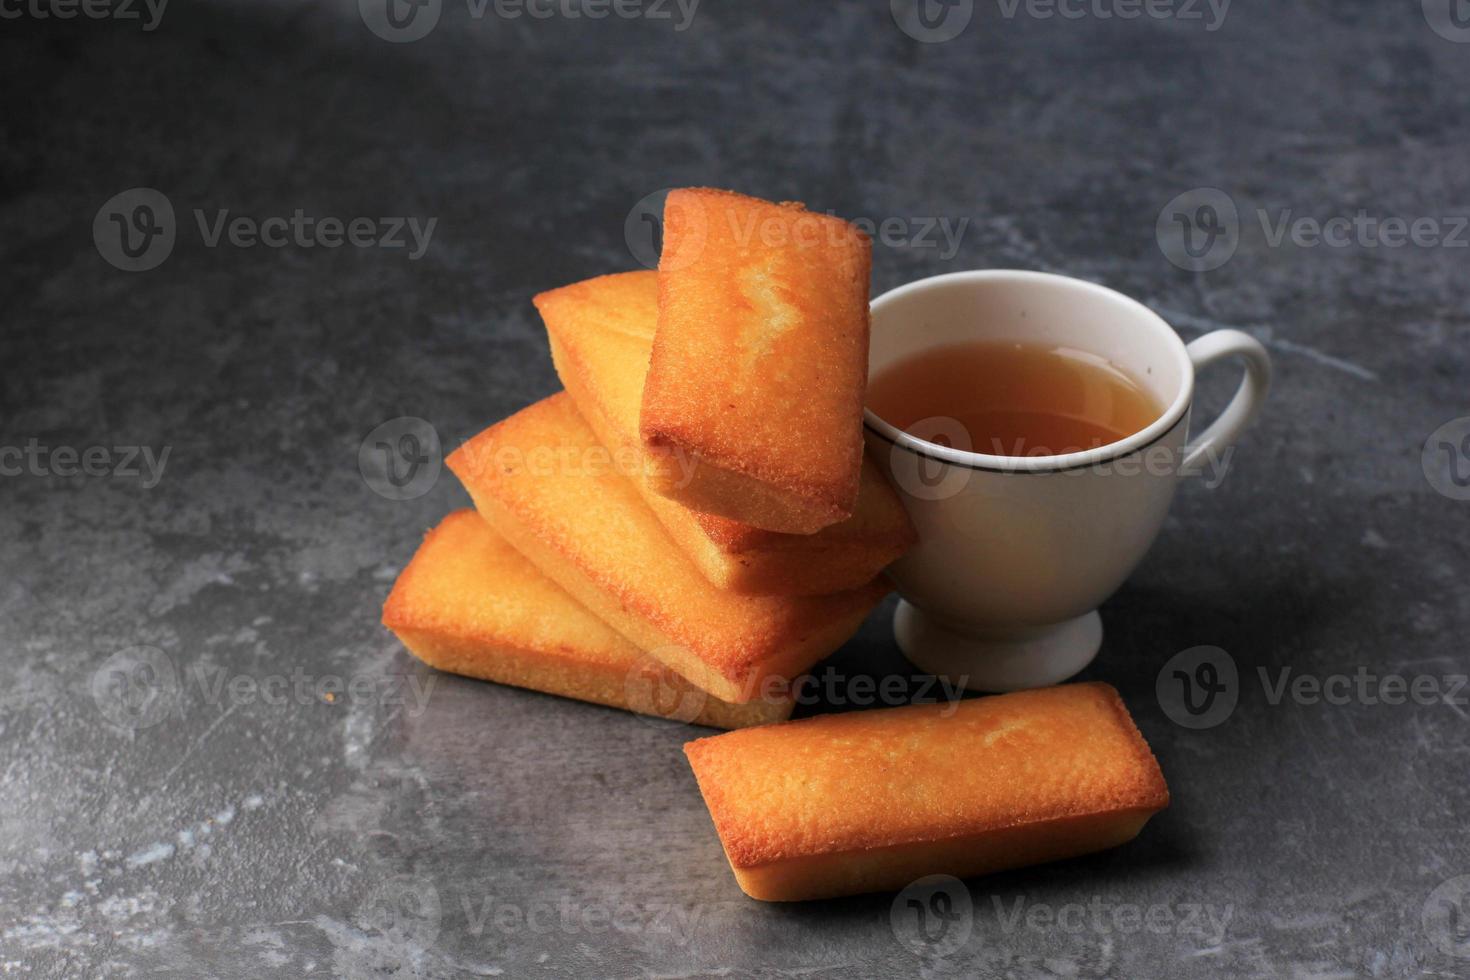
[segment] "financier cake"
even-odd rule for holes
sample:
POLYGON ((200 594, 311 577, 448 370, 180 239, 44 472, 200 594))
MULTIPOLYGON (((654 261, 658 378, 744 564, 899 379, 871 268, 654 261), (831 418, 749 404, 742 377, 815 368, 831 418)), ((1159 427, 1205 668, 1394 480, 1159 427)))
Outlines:
POLYGON ((1167 806, 1170 797, 1160 769, 1114 688, 1103 683, 1083 683, 964 701, 827 715, 696 740, 684 747, 737 881, 747 896, 768 901, 802 900, 901 888, 924 876, 941 873, 966 877, 1079 855, 1119 845, 1136 836, 1150 816, 1167 806))
POLYGON ((481 514, 544 573, 612 627, 697 686, 726 701, 744 703, 778 691, 848 639, 889 588, 879 580, 835 595, 815 597, 747 596, 719 589, 708 581, 674 543, 629 479, 616 471, 617 462, 577 412, 564 391, 535 404, 481 433, 454 452, 446 462, 467 489, 481 514))
POLYGON ((665 202, 663 249, 658 270, 659 314, 641 412, 641 437, 659 463, 651 473, 653 489, 688 507, 771 531, 808 535, 852 516, 857 503, 862 457, 862 413, 867 374, 871 241, 851 224, 793 203, 777 204, 721 190, 696 188, 670 191, 665 202))
POLYGON ((735 728, 784 720, 793 708, 790 698, 733 705, 708 695, 679 678, 598 619, 539 571, 473 511, 467 509, 453 512, 427 534, 418 551, 398 579, 383 608, 383 621, 415 656, 432 667, 449 672, 672 719, 723 728, 735 728))
POLYGON ((606 447, 627 455, 635 484, 668 533, 710 581, 721 588, 752 594, 818 595, 854 588, 865 584, 912 545, 916 534, 899 498, 872 460, 865 461, 854 515, 815 534, 799 535, 767 531, 721 517, 691 510, 652 490, 647 479, 652 464, 639 438, 639 415, 658 314, 658 277, 650 270, 602 276, 539 294, 534 301, 546 325, 556 370, 579 411, 606 447))

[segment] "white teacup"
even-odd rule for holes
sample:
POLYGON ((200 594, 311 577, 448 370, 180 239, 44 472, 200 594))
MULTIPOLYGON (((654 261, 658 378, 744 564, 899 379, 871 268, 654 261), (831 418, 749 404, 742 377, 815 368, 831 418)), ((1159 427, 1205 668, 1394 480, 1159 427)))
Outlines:
POLYGON ((935 347, 979 341, 1022 341, 1075 349, 1101 356, 1142 385, 1165 410, 1154 423, 1118 442, 1085 451, 1052 456, 1004 456, 966 451, 966 435, 953 419, 918 423, 906 434, 867 410, 864 431, 870 455, 886 466, 918 530, 919 541, 887 571, 902 599, 893 626, 898 645, 917 667, 981 691, 1008 691, 1057 683, 1081 671, 1097 654, 1103 631, 1096 609, 1135 569, 1162 526, 1180 475, 1223 466, 1233 442, 1258 413, 1270 385, 1270 359, 1260 342, 1237 330, 1218 330, 1185 344, 1165 321, 1137 301, 1091 282, 1046 273, 996 270, 955 273, 917 281, 884 294, 873 302, 870 378, 902 359, 935 347), (1217 420, 1191 441, 1188 434, 1195 371, 1235 355, 1244 361, 1246 373, 1235 396, 1217 420), (943 433, 951 446, 925 440, 943 433))

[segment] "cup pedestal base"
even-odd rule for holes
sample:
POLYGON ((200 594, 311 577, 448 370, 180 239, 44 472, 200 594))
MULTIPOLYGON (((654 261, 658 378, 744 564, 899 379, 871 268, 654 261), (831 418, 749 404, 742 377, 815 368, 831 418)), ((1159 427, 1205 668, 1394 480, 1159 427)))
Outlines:
POLYGON ((974 691, 1001 693, 1057 684, 1077 674, 1095 658, 1101 646, 1102 626, 1096 610, 1060 623, 1003 632, 979 632, 941 621, 901 599, 895 614, 894 636, 905 657, 923 671, 974 691))

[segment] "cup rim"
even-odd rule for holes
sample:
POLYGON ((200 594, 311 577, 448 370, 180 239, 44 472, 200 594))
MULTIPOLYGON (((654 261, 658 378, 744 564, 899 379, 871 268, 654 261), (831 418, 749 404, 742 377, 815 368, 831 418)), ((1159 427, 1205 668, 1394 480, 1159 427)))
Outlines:
POLYGON ((1194 369, 1182 338, 1161 316, 1140 302, 1116 290, 1090 281, 1060 274, 1016 269, 987 269, 947 273, 921 279, 890 289, 870 302, 870 313, 876 313, 882 306, 920 291, 983 283, 1008 282, 1071 289, 1121 303, 1160 332, 1179 364, 1182 381, 1178 392, 1161 415, 1145 427, 1116 442, 1076 452, 1041 456, 1007 456, 956 449, 915 437, 887 422, 864 404, 864 427, 884 440, 922 456, 973 469, 1023 473, 1047 473, 1092 466, 1136 453, 1158 442, 1181 422, 1193 398, 1194 369))

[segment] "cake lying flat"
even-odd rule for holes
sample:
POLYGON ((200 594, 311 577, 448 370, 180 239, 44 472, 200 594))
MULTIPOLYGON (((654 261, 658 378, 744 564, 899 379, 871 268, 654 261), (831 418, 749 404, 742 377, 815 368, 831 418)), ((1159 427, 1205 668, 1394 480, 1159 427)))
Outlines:
POLYGON ((914 542, 915 533, 899 498, 873 462, 865 461, 854 516, 809 536, 766 531, 725 518, 693 511, 652 490, 647 477, 653 466, 639 438, 639 414, 658 313, 657 275, 650 270, 601 276, 541 294, 534 299, 546 325, 557 372, 580 412, 606 446, 626 455, 631 477, 672 538, 712 583, 726 589, 753 594, 819 595, 850 589, 867 583, 914 542))
POLYGON ((699 188, 670 191, 666 199, 659 276, 659 316, 641 412, 641 436, 659 463, 651 475, 654 489, 689 507, 771 531, 810 534, 854 514, 862 459, 862 413, 867 373, 871 242, 851 224, 792 203, 776 204, 726 191, 699 188))
POLYGON ((779 691, 851 636, 888 587, 878 582, 826 597, 744 596, 712 586, 670 538, 630 480, 616 472, 617 460, 605 449, 564 392, 537 403, 481 433, 452 454, 446 462, 472 496, 479 512, 539 569, 616 630, 700 688, 723 700, 742 703, 779 691))
POLYGON ((462 675, 697 724, 731 729, 783 720, 791 712, 791 700, 736 705, 721 701, 686 683, 597 618, 538 570, 471 509, 452 513, 428 534, 410 563, 400 575, 384 606, 383 621, 420 660, 435 668, 462 675))
POLYGON ((902 888, 923 876, 942 873, 964 877, 1074 856, 1119 845, 1135 837, 1150 816, 1167 806, 1170 797, 1160 769, 1114 688, 1103 683, 1085 683, 963 701, 822 716, 697 740, 684 747, 740 888, 750 897, 772 901, 799 900, 902 888))

